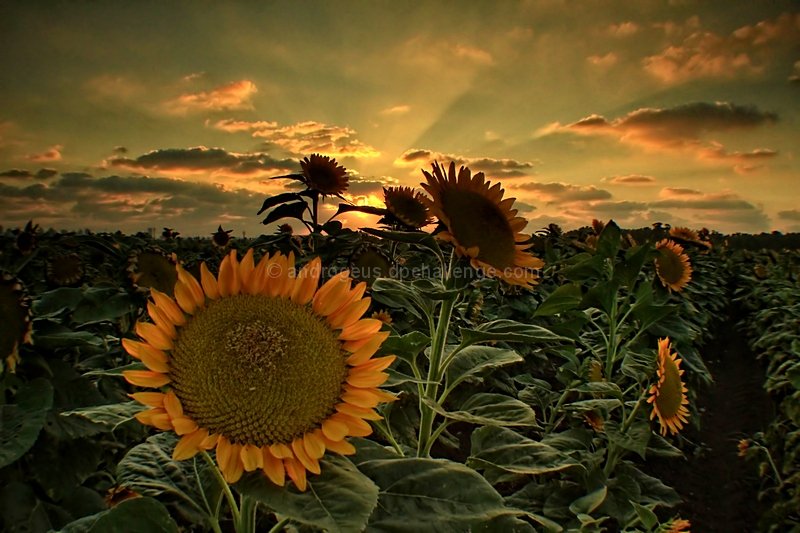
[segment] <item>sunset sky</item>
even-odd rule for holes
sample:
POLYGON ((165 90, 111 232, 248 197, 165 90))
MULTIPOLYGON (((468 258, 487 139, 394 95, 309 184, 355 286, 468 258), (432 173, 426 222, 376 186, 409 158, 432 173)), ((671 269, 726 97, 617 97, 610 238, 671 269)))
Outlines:
MULTIPOLYGON (((249 236, 276 231, 256 215, 265 196, 283 191, 288 182, 268 178, 300 170, 298 159, 316 152, 333 156, 351 172, 350 202, 382 207, 382 186, 417 185, 433 160, 463 164, 502 184, 533 232, 553 222, 569 229, 611 217, 624 227, 641 227, 656 221, 725 232, 800 231, 800 6, 789 1, 463 1, 91 2, 0 2, 0 226, 17 227, 31 219, 45 228, 137 231, 168 226, 186 235, 209 235, 220 225, 249 236)), ((375 217, 355 215, 345 221, 352 228, 374 223, 375 217)))

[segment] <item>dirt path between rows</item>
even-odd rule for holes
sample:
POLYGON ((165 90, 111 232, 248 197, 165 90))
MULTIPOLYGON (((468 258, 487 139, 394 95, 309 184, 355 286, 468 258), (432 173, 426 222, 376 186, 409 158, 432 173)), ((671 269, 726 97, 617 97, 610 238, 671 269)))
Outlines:
MULTIPOLYGON (((732 316, 718 328, 714 337, 701 351, 715 382, 705 390, 699 392, 697 404, 701 411, 701 428, 688 431, 686 436, 698 446, 695 452, 684 461, 677 464, 673 462, 663 475, 664 481, 675 488, 685 501, 677 510, 682 517, 691 520, 693 533, 752 533, 758 531, 757 525, 761 510, 757 498, 759 483, 755 465, 738 457, 737 445, 740 440, 766 428, 773 415, 773 408, 763 388, 765 376, 762 366, 748 347, 746 339, 736 326, 740 316, 734 309, 732 316)), ((692 453, 689 445, 687 452, 692 453)))

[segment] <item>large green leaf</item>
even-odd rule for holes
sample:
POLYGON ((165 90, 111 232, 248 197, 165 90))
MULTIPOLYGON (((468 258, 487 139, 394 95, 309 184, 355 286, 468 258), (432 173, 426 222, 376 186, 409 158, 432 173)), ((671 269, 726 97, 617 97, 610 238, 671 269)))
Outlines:
POLYGON ((307 491, 301 492, 292 487, 279 487, 271 482, 260 472, 246 476, 236 486, 237 491, 256 499, 277 513, 301 523, 318 527, 333 532, 362 531, 378 501, 378 487, 347 459, 336 455, 327 455, 320 461, 322 474, 308 477, 307 491))
POLYGON ((133 419, 135 414, 147 408, 137 402, 125 402, 117 404, 110 404, 79 408, 60 413, 62 417, 75 417, 84 419, 94 423, 106 431, 112 431, 120 425, 133 419))
POLYGON ((543 327, 519 322, 507 319, 499 319, 479 325, 475 328, 460 328, 460 333, 462 340, 461 344, 466 346, 482 342, 495 341, 535 343, 540 342, 573 342, 572 339, 558 335, 543 327))
POLYGON ((531 407, 522 401, 503 394, 491 393, 479 393, 471 396, 463 403, 458 411, 447 411, 437 403, 423 399, 435 412, 449 419, 480 425, 515 426, 536 426, 535 413, 531 407))
MULTIPOLYGON (((173 433, 160 433, 149 438, 143 443, 131 449, 117 466, 117 478, 120 485, 145 496, 157 497, 171 509, 192 523, 201 523, 207 519, 208 511, 205 507, 196 472, 204 472, 208 467, 199 459, 176 462, 171 457, 177 438, 173 433)), ((215 495, 219 493, 219 488, 212 483, 207 483, 209 476, 201 476, 204 492, 209 501, 216 502, 215 495)))
POLYGON ((446 373, 448 387, 453 388, 459 383, 471 377, 475 377, 488 370, 502 366, 524 361, 523 357, 513 350, 484 346, 468 346, 459 352, 454 358, 448 367, 446 373))
POLYGON ((534 316, 549 316, 561 313, 576 308, 582 299, 582 293, 580 284, 573 283, 560 286, 547 297, 536 309, 534 316))
POLYGON ((155 499, 147 497, 126 500, 106 511, 90 516, 82 518, 65 526, 60 533, 178 533, 178 527, 165 507, 155 499))
POLYGON ((498 516, 522 514, 520 511, 505 507, 503 499, 478 473, 462 464, 440 459, 411 458, 373 460, 360 463, 357 467, 379 486, 379 500, 369 521, 368 532, 397 532, 420 531, 455 532, 469 531, 472 527, 492 521, 498 516))
POLYGON ((497 468, 511 473, 535 475, 562 470, 581 465, 575 459, 551 446, 528 438, 508 428, 488 426, 475 430, 472 434, 472 454, 468 461, 468 465, 479 469, 488 467, 497 468))
POLYGON ((48 410, 52 407, 53 399, 53 389, 50 383, 42 378, 37 378, 21 386, 15 397, 15 404, 4 405, 0 407, 0 468, 7 466, 23 456, 35 443, 44 424, 48 410))

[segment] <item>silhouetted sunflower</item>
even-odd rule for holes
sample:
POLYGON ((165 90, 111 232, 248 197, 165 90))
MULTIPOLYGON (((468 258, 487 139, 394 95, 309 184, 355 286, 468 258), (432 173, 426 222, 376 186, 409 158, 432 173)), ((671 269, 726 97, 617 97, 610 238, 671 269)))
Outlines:
POLYGON ((0 277, 0 317, 0 357, 0 371, 6 368, 13 373, 20 360, 19 353, 19 345, 31 343, 32 325, 30 315, 30 300, 21 281, 9 274, 3 273, 0 277))
POLYGON ((431 223, 432 221, 428 207, 425 202, 423 194, 408 187, 387 187, 383 188, 384 194, 384 201, 387 210, 390 215, 404 225, 411 228, 418 229, 431 223))
POLYGON ((389 376, 384 371, 396 357, 372 358, 389 333, 380 331, 381 321, 361 318, 371 301, 363 296, 367 284, 352 286, 347 271, 336 275, 318 289, 321 261, 316 257, 294 276, 294 254, 266 256, 255 266, 252 249, 239 261, 234 250, 223 259, 216 279, 202 263, 200 282, 178 265, 174 299, 153 289, 147 311, 153 322, 138 322, 135 329, 142 342, 126 339, 121 342, 129 354, 145 363, 149 370, 124 372, 126 380, 135 385, 164 390, 134 393, 131 397, 151 408, 136 415, 140 422, 182 436, 173 453, 173 460, 186 460, 202 450, 216 449, 216 461, 228 483, 235 483, 245 471, 261 470, 273 483, 283 486, 287 475, 301 491, 306 489, 306 472, 321 473, 319 460, 327 450, 345 455, 356 452, 346 437, 371 435, 372 428, 367 421, 382 418, 373 408, 395 397, 379 388, 389 376))
POLYGON ((339 195, 348 189, 349 179, 345 168, 337 163, 335 159, 318 154, 313 154, 303 159, 300 163, 302 170, 300 180, 305 184, 307 188, 312 190, 317 191, 323 195, 339 195))
POLYGON ((650 420, 658 417, 660 425, 660 432, 663 437, 669 432, 676 435, 683 427, 690 415, 687 406, 689 402, 686 396, 687 389, 684 384, 681 377, 685 373, 680 367, 681 360, 675 352, 670 351, 670 338, 666 338, 658 340, 657 371, 657 380, 648 392, 650 396, 646 402, 653 404, 650 420))
POLYGON ((451 162, 447 174, 438 163, 433 162, 433 174, 423 170, 427 183, 421 183, 422 187, 431 195, 431 199, 425 199, 431 211, 448 229, 437 234, 443 239, 452 242, 458 255, 462 257, 469 257, 473 267, 481 270, 487 275, 501 279, 510 284, 529 287, 535 284, 539 276, 532 270, 544 267, 542 260, 524 251, 528 246, 517 243, 527 240, 528 236, 519 232, 528 224, 525 218, 516 216, 518 211, 512 208, 515 198, 502 199, 504 192, 499 182, 492 186, 486 182, 482 171, 472 176, 468 168, 462 166, 456 176, 455 164, 451 162))
POLYGON ((129 265, 127 270, 136 290, 145 291, 149 289, 156 289, 169 295, 173 295, 173 289, 177 280, 175 269, 177 258, 173 255, 169 255, 159 248, 154 247, 132 253, 129 259, 129 265))
POLYGON ((691 281, 692 269, 688 255, 685 254, 682 246, 668 239, 665 239, 656 244, 656 250, 658 254, 655 259, 656 273, 662 284, 670 290, 679 292, 691 281))

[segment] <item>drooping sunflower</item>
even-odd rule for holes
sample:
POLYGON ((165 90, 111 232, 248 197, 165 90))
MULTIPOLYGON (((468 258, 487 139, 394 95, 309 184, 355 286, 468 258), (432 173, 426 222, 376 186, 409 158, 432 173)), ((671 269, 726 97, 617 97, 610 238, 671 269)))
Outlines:
POLYGON ((313 154, 303 159, 300 163, 302 170, 300 180, 305 184, 307 188, 325 195, 339 195, 348 189, 349 179, 346 169, 337 163, 335 159, 318 154, 313 154))
POLYGON ((142 291, 149 289, 155 289, 171 296, 175 285, 178 279, 175 268, 177 258, 156 247, 146 249, 135 252, 130 255, 127 269, 130 278, 136 289, 142 291))
POLYGON ((680 245, 668 239, 664 239, 656 244, 656 250, 658 254, 655 260, 656 272, 658 277, 663 285, 672 291, 680 292, 691 280, 692 270, 689 258, 684 252, 684 248, 680 245))
POLYGON ((452 242, 458 255, 462 257, 469 257, 473 267, 513 285, 529 287, 535 284, 538 277, 534 270, 544 267, 543 261, 524 250, 528 247, 517 243, 528 240, 530 236, 520 233, 527 224, 526 218, 517 216, 518 211, 512 208, 515 198, 503 199, 504 191, 499 183, 492 185, 486 181, 483 173, 479 172, 472 176, 469 168, 461 167, 457 174, 452 161, 447 172, 435 161, 432 166, 432 173, 423 170, 427 183, 420 184, 432 197, 425 200, 431 211, 448 229, 438 234, 442 239, 452 242))
POLYGON ((424 227, 432 222, 429 209, 424 200, 424 196, 420 191, 415 191, 410 187, 384 187, 384 202, 389 215, 394 218, 407 227, 417 229, 424 227))
POLYGON ((159 389, 155 392, 137 392, 131 397, 151 408, 136 415, 139 421, 165 431, 171 430, 182 437, 172 453, 175 460, 188 459, 202 450, 216 449, 216 462, 228 483, 235 483, 245 471, 262 470, 272 483, 283 486, 287 475, 301 491, 306 489, 306 472, 320 473, 319 460, 327 450, 345 455, 356 452, 346 437, 369 435, 373 430, 367 421, 381 418, 373 408, 395 397, 379 388, 389 376, 383 372, 394 360, 394 356, 372 357, 390 333, 380 331, 381 321, 362 317, 370 305, 370 298, 364 298, 365 282, 353 286, 347 271, 336 275, 318 289, 321 266, 319 258, 313 259, 294 276, 294 254, 265 256, 256 266, 251 248, 239 262, 235 250, 222 260, 217 278, 202 263, 200 281, 178 265, 174 299, 155 289, 147 309, 152 322, 138 322, 135 330, 141 341, 122 339, 125 350, 145 364, 149 370, 124 372, 126 380, 134 385, 159 389))
POLYGON ((9 274, 3 273, 0 277, 0 314, 3 318, 0 322, 0 373, 5 368, 14 373, 20 360, 19 353, 19 347, 23 344, 30 344, 32 340, 32 328, 30 308, 30 300, 21 281, 9 274))
POLYGON ((677 357, 677 353, 670 351, 670 339, 667 337, 658 341, 657 370, 657 382, 651 386, 647 402, 653 405, 650 420, 658 417, 661 435, 664 436, 669 432, 676 435, 682 429, 690 414, 687 408, 688 400, 686 396, 687 390, 681 378, 685 371, 680 368, 681 359, 677 357))

